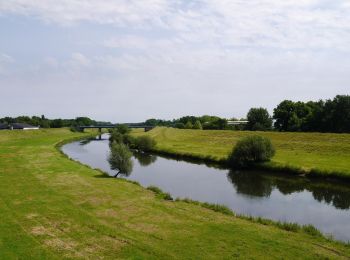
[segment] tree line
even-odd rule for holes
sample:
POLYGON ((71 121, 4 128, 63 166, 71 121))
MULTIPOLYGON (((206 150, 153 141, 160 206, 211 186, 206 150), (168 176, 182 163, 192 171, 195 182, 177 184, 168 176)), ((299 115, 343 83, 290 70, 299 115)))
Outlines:
MULTIPOLYGON (((206 115, 200 117, 194 116, 185 116, 178 119, 169 120, 149 119, 145 121, 145 125, 156 126, 162 126, 173 127, 183 129, 206 129, 229 130, 269 131, 270 130, 294 132, 302 131, 305 132, 323 132, 346 133, 350 133, 350 95, 338 95, 332 99, 303 102, 299 101, 295 102, 290 100, 283 100, 273 111, 273 115, 270 115, 267 109, 261 107, 251 108, 247 114, 246 119, 240 119, 248 121, 246 124, 234 125, 228 125, 228 119, 206 115)), ((233 117, 231 120, 239 121, 233 117)))
POLYGON ((145 124, 151 126, 162 126, 173 127, 181 129, 203 129, 207 130, 212 129, 221 129, 221 130, 230 128, 228 125, 227 119, 218 117, 219 116, 213 116, 205 115, 200 117, 194 116, 185 116, 178 119, 168 120, 153 119, 149 119, 145 121, 145 124))
POLYGON ((44 115, 40 116, 31 116, 33 117, 26 116, 12 117, 8 117, 0 118, 0 123, 8 124, 17 123, 24 123, 35 126, 39 126, 42 128, 52 128, 71 127, 82 126, 97 125, 112 124, 109 122, 101 122, 93 120, 87 117, 77 117, 74 119, 48 119, 44 115))

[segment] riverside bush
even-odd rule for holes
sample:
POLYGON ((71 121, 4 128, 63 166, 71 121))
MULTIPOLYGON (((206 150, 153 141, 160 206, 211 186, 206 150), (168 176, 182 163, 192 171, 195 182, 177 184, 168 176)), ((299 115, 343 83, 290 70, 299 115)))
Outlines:
POLYGON ((236 167, 245 167, 255 163, 263 162, 268 161, 273 157, 275 153, 275 149, 272 144, 270 140, 266 137, 255 135, 251 135, 253 136, 248 136, 238 141, 230 154, 228 158, 228 162, 231 166, 236 167))
POLYGON ((156 143, 156 141, 152 138, 149 136, 140 136, 135 140, 137 148, 140 150, 145 151, 150 151, 155 147, 156 143))

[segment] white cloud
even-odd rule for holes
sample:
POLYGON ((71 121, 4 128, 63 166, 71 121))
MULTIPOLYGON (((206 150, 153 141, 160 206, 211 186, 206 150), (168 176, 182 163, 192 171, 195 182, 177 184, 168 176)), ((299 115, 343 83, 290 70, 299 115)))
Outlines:
POLYGON ((82 21, 89 21, 104 24, 109 24, 124 25, 128 23, 139 24, 149 20, 157 20, 153 17, 160 15, 164 12, 167 5, 165 0, 150 0, 144 1, 130 0, 69 0, 10 0, 0 2, 0 11, 3 13, 11 13, 36 16, 45 21, 57 23, 64 25, 73 24, 82 21))
POLYGON ((0 62, 8 63, 12 63, 14 62, 14 58, 9 55, 5 54, 0 54, 0 62))
POLYGON ((70 63, 74 65, 88 67, 86 66, 90 66, 91 62, 90 61, 87 57, 80 53, 73 53, 72 56, 70 63))
POLYGON ((15 62, 14 58, 9 55, 2 53, 0 53, 0 74, 7 74, 8 72, 8 68, 11 64, 15 62))
MULTIPOLYGON (((282 1, 278 0, 211 0, 193 1, 177 0, 173 1, 161 0, 149 0, 145 1, 131 0, 12 0, 0 2, 0 13, 13 13, 37 17, 45 21, 64 25, 73 24, 85 21, 131 28, 145 28, 146 30, 163 29, 183 39, 209 44, 218 44, 229 47, 245 46, 250 47, 288 48, 336 48, 347 52, 350 41, 350 6, 347 0, 286 0, 282 1)), ((133 44, 142 45, 141 41, 126 40, 133 44)), ((126 45, 122 41, 116 44, 126 45)), ((110 42, 110 46, 117 43, 110 42)))

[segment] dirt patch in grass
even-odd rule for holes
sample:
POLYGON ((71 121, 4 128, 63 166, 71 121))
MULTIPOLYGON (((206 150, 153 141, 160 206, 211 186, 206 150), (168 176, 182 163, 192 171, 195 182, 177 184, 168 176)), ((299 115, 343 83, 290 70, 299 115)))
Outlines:
POLYGON ((79 244, 69 239, 50 238, 50 239, 45 240, 44 243, 47 246, 55 250, 60 252, 64 252, 64 256, 69 257, 83 257, 84 255, 80 253, 80 252, 76 250, 78 245, 79 244))
POLYGON ((31 213, 25 216, 27 217, 25 218, 29 219, 33 219, 38 217, 39 215, 36 213, 31 213))
POLYGON ((31 235, 32 234, 36 236, 45 235, 51 235, 49 229, 48 231, 45 227, 41 226, 35 226, 37 227, 33 227, 31 231, 31 235))
POLYGON ((113 209, 107 209, 103 210, 99 212, 97 212, 97 215, 102 217, 115 218, 119 216, 117 215, 119 215, 117 211, 113 209))

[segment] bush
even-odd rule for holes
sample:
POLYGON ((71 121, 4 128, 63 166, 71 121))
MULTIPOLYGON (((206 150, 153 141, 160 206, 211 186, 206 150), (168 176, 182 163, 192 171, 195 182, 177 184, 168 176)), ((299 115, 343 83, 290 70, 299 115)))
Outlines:
POLYGON ((139 150, 146 151, 150 151, 155 147, 156 143, 156 141, 152 138, 148 136, 141 136, 136 139, 136 145, 139 150))
MULTIPOLYGON (((74 126, 71 126, 70 129, 71 132, 79 132, 79 131, 78 127, 74 126)), ((81 131, 80 130, 80 132, 81 132, 81 131)))
POLYGON ((111 130, 110 137, 111 138, 109 138, 112 144, 114 142, 121 144, 119 143, 123 143, 123 134, 122 134, 115 129, 114 128, 112 132, 111 130))
POLYGON ((155 186, 151 185, 152 186, 148 186, 147 189, 152 191, 157 194, 162 194, 163 192, 161 189, 155 186))
POLYGON ((117 132, 118 132, 123 135, 128 134, 131 130, 127 125, 123 124, 120 124, 116 126, 114 130, 117 132))
POLYGON ((135 137, 128 134, 124 134, 126 135, 123 135, 123 140, 124 144, 128 145, 129 147, 133 149, 134 147, 135 149, 136 143, 136 139, 135 137))
POLYGON ((256 135, 251 135, 253 136, 248 136, 238 141, 228 158, 228 161, 231 166, 238 167, 245 167, 250 165, 254 163, 269 161, 275 154, 275 150, 271 142, 268 138, 256 135))

